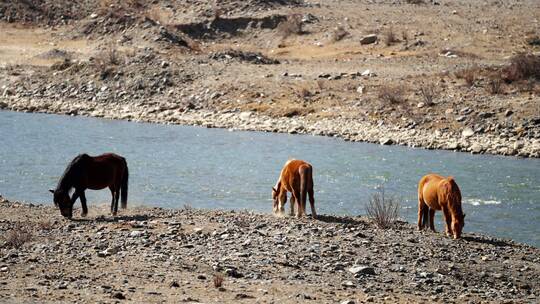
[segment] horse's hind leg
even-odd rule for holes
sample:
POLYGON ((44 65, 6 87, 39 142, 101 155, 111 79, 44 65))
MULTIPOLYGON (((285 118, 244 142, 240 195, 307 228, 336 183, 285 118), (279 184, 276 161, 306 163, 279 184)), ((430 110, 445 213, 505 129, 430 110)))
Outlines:
MULTIPOLYGON (((429 209, 429 226, 431 231, 436 232, 434 224, 434 220, 435 210, 430 208, 429 209)), ((426 215, 428 211, 426 209, 426 215)))
POLYGON ((304 212, 304 206, 302 206, 302 202, 300 198, 300 194, 296 191, 293 190, 292 196, 293 196, 296 203, 296 217, 299 218, 303 216, 304 212))
POLYGON ((118 206, 120 195, 120 188, 119 188, 115 191, 115 195, 114 197, 115 201, 114 206, 114 215, 116 215, 118 211, 118 206))
POLYGON ((308 193, 310 204, 312 216, 313 219, 316 219, 317 217, 317 215, 315 207, 314 192, 312 188, 309 191, 308 189, 308 193))
POLYGON ((296 201, 294 197, 294 195, 292 195, 290 199, 290 216, 294 216, 295 214, 295 207, 296 201))
POLYGON ((427 214, 428 208, 428 207, 421 198, 419 198, 418 209, 418 230, 422 230, 425 226, 426 224, 427 216, 424 216, 427 214))

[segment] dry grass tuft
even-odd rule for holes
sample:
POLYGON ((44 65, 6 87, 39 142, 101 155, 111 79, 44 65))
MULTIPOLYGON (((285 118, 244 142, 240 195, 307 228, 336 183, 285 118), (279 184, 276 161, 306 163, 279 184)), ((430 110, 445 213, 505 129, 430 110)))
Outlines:
POLYGON ((350 36, 350 33, 343 28, 342 26, 339 26, 335 28, 331 35, 331 38, 332 42, 337 42, 342 40, 348 36, 350 36))
POLYGON ((476 81, 478 77, 479 72, 479 68, 475 66, 470 68, 469 68, 458 71, 454 73, 456 78, 459 79, 463 79, 468 87, 472 87, 476 81))
POLYGON ((288 16, 286 20, 282 21, 277 27, 278 32, 280 33, 283 39, 284 39, 294 34, 295 35, 299 35, 303 34, 303 27, 302 16, 299 14, 292 14, 288 16))
POLYGON ((383 39, 383 41, 387 47, 394 44, 400 41, 397 37, 392 27, 389 28, 389 29, 384 32, 383 39))
POLYGON ((221 288, 223 286, 224 278, 222 274, 219 273, 215 273, 213 277, 213 284, 215 288, 221 288))
POLYGON ((172 12, 161 8, 157 6, 150 8, 146 13, 145 16, 149 19, 160 25, 166 26, 171 24, 173 19, 173 15, 172 12))
POLYGON ((404 102, 405 100, 404 93, 405 95, 405 87, 402 85, 384 85, 380 87, 378 92, 378 96, 383 102, 393 104, 398 104, 404 102))
POLYGON ((384 188, 381 186, 378 191, 371 196, 367 205, 366 206, 366 213, 369 218, 380 228, 385 229, 391 227, 396 220, 398 219, 399 213, 400 204, 398 199, 392 196, 386 196, 385 193, 384 188))
POLYGON ((13 248, 18 249, 22 247, 25 243, 31 240, 33 236, 31 231, 21 225, 18 225, 11 229, 7 231, 3 237, 4 239, 4 246, 8 248, 13 248))
POLYGON ((430 82, 426 83, 422 83, 421 87, 420 88, 420 94, 422 98, 424 103, 428 106, 435 104, 435 99, 437 99, 439 95, 439 93, 436 87, 436 86, 433 82, 430 82))
POLYGON ((489 78, 488 83, 488 92, 493 95, 501 94, 503 90, 502 89, 503 80, 498 76, 493 76, 489 78))

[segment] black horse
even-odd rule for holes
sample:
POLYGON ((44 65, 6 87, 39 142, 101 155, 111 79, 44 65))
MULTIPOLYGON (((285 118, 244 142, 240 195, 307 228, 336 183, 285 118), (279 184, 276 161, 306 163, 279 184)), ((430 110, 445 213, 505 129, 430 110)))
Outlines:
POLYGON ((117 214, 119 197, 121 196, 121 202, 123 210, 127 207, 128 185, 128 169, 126 159, 120 156, 112 153, 108 153, 93 157, 86 154, 81 154, 74 158, 65 170, 55 190, 48 190, 54 194, 54 202, 59 208, 64 217, 71 218, 75 201, 80 198, 82 209, 81 216, 86 216, 88 212, 84 191, 87 189, 98 190, 109 187, 112 195, 111 208, 111 212, 114 217, 117 214), (74 188, 75 190, 72 197, 69 197, 69 191, 74 188))

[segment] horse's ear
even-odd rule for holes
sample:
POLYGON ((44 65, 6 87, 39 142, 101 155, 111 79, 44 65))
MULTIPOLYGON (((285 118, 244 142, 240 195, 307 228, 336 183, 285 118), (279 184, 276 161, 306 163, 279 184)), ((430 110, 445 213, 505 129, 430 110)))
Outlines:
POLYGON ((464 212, 463 216, 463 220, 465 218, 466 214, 464 212))
POLYGON ((53 189, 49 189, 49 193, 50 192, 54 194, 55 191, 53 189))
POLYGON ((272 187, 272 191, 275 192, 276 192, 278 191, 274 188, 276 187, 272 187))

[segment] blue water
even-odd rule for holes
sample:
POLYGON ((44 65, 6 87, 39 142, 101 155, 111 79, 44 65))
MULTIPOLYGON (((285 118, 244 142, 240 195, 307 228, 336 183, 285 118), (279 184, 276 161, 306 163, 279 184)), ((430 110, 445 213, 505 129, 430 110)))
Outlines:
MULTIPOLYGON (((290 158, 304 159, 313 164, 316 205, 319 213, 358 215, 365 213, 364 205, 379 185, 385 184, 386 193, 399 196, 402 201, 401 216, 412 223, 416 222, 417 182, 425 174, 431 172, 455 176, 464 196, 464 209, 467 215, 465 231, 480 232, 521 241, 540 247, 540 160, 481 155, 346 142, 334 138, 254 132, 232 132, 222 129, 138 123, 90 118, 0 111, 0 194, 9 199, 50 204, 52 198, 47 189, 54 188, 67 163, 78 154, 84 152, 95 155, 105 152, 114 152, 126 157, 130 170, 129 205, 146 205, 178 208, 187 205, 204 208, 247 209, 271 213, 271 188, 275 183, 283 164, 290 158)), ((109 203, 110 195, 108 190, 86 192, 90 207, 96 203, 109 203)), ((437 212, 438 230, 444 230, 440 221, 442 215, 437 212)))

